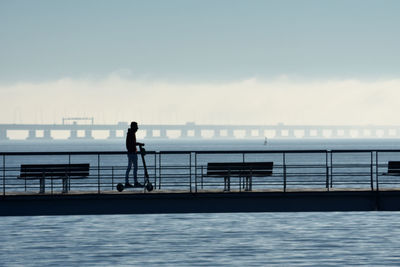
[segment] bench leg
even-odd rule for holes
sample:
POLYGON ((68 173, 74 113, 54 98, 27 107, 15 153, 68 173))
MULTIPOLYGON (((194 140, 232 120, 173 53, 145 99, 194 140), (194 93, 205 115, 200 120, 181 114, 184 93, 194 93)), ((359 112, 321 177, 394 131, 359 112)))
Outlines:
POLYGON ((250 175, 249 180, 249 191, 252 191, 252 178, 250 175))
POLYGON ((70 179, 66 178, 63 178, 62 181, 63 185, 63 189, 62 193, 68 193, 69 182, 68 180, 70 179))
POLYGON ((250 176, 248 177, 246 177, 246 182, 245 191, 252 191, 252 177, 250 176))
POLYGON ((224 177, 224 191, 227 191, 227 177, 224 177))
POLYGON ((40 189, 39 193, 44 194, 45 192, 45 180, 46 179, 42 178, 40 180, 40 189))
POLYGON ((224 177, 224 191, 230 191, 230 177, 224 177))

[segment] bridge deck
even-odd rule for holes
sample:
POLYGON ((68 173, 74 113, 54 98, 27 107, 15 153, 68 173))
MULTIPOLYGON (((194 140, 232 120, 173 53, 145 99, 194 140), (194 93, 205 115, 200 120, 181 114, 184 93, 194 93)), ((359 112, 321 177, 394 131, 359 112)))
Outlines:
MULTIPOLYGON (((192 123, 169 125, 141 125, 139 133, 144 138, 155 139, 180 138, 184 139, 215 138, 223 138, 227 139, 240 138, 262 138, 266 137, 283 138, 350 138, 354 137, 375 138, 383 137, 388 138, 395 138, 400 136, 400 127, 396 125, 356 125, 352 126, 346 125, 287 125, 283 124, 271 125, 200 125, 192 123), (212 132, 211 136, 204 136, 203 132, 212 132)), ((88 140, 93 139, 95 131, 109 131, 107 139, 114 139, 123 138, 127 128, 129 127, 127 123, 109 124, 66 124, 0 124, 0 140, 10 140, 15 138, 11 135, 13 131, 21 131, 26 133, 28 139, 48 140, 53 139, 56 131, 69 131, 69 139, 75 140, 82 139, 88 140), (84 136, 78 136, 78 131, 84 132, 84 136), (41 131, 41 135, 36 133, 41 131)))

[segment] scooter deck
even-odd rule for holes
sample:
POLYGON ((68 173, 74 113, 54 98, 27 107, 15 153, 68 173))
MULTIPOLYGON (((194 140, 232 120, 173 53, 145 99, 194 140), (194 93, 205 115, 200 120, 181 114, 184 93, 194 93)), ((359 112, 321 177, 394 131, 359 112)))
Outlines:
POLYGON ((145 183, 147 184, 141 186, 125 187, 125 185, 121 183, 118 183, 116 187, 116 188, 119 192, 123 192, 121 191, 131 189, 136 189, 140 188, 138 189, 146 188, 146 190, 150 192, 151 191, 153 190, 153 185, 149 182, 145 183))

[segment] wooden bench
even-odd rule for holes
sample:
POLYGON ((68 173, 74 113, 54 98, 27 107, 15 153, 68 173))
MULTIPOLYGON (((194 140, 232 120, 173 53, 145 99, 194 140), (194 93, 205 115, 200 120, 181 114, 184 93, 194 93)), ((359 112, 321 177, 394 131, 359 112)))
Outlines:
POLYGON ((207 163, 207 176, 216 177, 224 177, 224 191, 230 191, 230 177, 245 177, 245 191, 252 191, 252 177, 259 177, 272 176, 273 162, 220 162, 218 163, 207 163))
POLYGON ((40 179, 40 193, 45 193, 45 179, 62 179, 63 187, 63 193, 67 193, 68 191, 70 179, 80 179, 85 178, 89 176, 89 172, 90 164, 23 164, 20 168, 20 176, 17 178, 28 180, 33 180, 40 179))
POLYGON ((400 176, 400 161, 389 161, 388 164, 388 172, 383 174, 385 175, 400 176))

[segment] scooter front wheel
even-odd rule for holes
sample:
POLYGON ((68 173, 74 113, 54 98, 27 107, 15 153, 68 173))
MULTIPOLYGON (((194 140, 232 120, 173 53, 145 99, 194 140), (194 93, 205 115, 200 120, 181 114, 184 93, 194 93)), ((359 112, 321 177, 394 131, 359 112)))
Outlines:
POLYGON ((149 193, 150 192, 154 189, 153 188, 152 182, 151 184, 150 182, 146 184, 146 189, 149 193))

